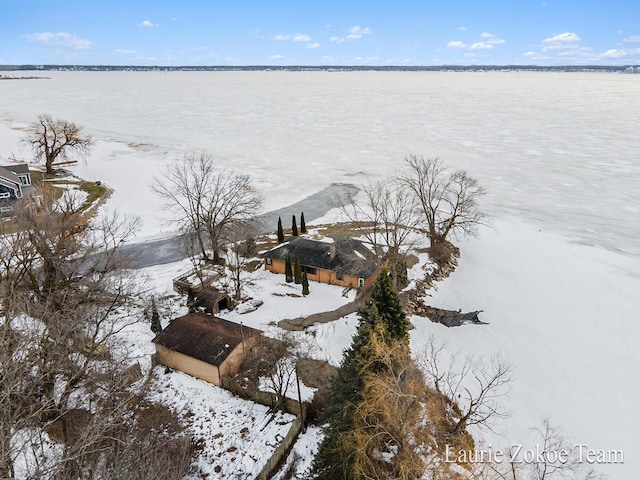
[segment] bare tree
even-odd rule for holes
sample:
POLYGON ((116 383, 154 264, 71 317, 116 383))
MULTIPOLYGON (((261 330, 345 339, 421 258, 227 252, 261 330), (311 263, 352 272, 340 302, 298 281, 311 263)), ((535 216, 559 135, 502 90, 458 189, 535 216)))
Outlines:
POLYGON ((339 200, 340 209, 347 219, 371 245, 380 262, 387 261, 394 281, 394 287, 399 289, 399 277, 406 277, 406 268, 405 253, 411 245, 411 239, 420 218, 416 214, 416 205, 414 197, 410 195, 406 195, 396 183, 380 181, 366 185, 359 194, 351 195, 339 200))
POLYGON ((429 238, 432 245, 446 241, 451 234, 474 234, 485 217, 478 207, 478 198, 486 192, 475 179, 462 170, 451 171, 439 158, 426 159, 422 156, 410 155, 405 160, 407 168, 406 172, 400 176, 399 180, 416 198, 423 216, 429 238))
POLYGON ((173 222, 182 234, 192 234, 203 258, 209 259, 207 248, 213 249, 214 260, 219 260, 219 250, 232 224, 253 218, 261 207, 263 199, 261 194, 252 186, 250 176, 216 168, 212 157, 205 155, 196 156, 186 156, 182 162, 171 164, 160 177, 155 177, 152 183, 153 191, 164 199, 168 208, 174 212, 175 216, 173 222))
POLYGON ((31 147, 37 159, 45 164, 47 173, 53 173, 53 168, 54 164, 57 159, 67 160, 73 151, 81 156, 86 155, 93 144, 91 136, 83 134, 80 127, 71 122, 44 114, 39 116, 37 122, 31 125, 32 131, 28 136, 23 139, 23 142, 31 147))
POLYGON ((126 388, 124 373, 133 359, 125 354, 117 354, 118 334, 137 319, 116 315, 119 310, 139 287, 139 283, 125 267, 118 247, 135 230, 135 223, 116 215, 103 214, 95 218, 88 218, 73 207, 72 202, 56 201, 43 194, 40 206, 23 199, 16 206, 15 233, 1 236, 0 245, 3 267, 0 273, 0 295, 4 309, 4 318, 0 318, 0 418, 0 477, 40 478, 55 474, 61 478, 89 478, 84 469, 91 453, 98 455, 107 450, 104 444, 125 414, 131 394, 126 388), (16 460, 27 455, 26 450, 31 449, 34 462, 27 463, 34 471, 15 473, 16 460), (58 432, 52 441, 46 439, 45 432, 58 432), (46 453, 53 442, 56 453, 46 453))
POLYGON ((442 356, 445 350, 445 345, 439 342, 432 335, 423 351, 418 357, 420 365, 430 385, 434 390, 448 398, 451 402, 451 407, 447 412, 452 421, 451 436, 459 434, 472 424, 484 428, 491 429, 493 420, 497 418, 504 418, 509 416, 509 412, 501 405, 500 400, 507 392, 508 385, 512 380, 512 365, 497 356, 493 356, 488 362, 484 358, 476 359, 467 356, 462 362, 457 360, 457 355, 453 355, 443 367, 442 356))
MULTIPOLYGON (((491 462, 476 462, 471 465, 471 479, 476 480, 552 480, 556 479, 575 480, 600 480, 607 478, 595 471, 581 456, 581 446, 569 441, 550 423, 549 419, 545 419, 541 426, 533 429, 536 441, 534 448, 516 444, 505 451, 501 450, 499 454, 493 453, 491 457, 498 460, 491 462)), ((613 455, 619 454, 617 460, 622 462, 621 452, 613 451, 613 455)))
POLYGON ((241 300, 243 288, 247 282, 245 273, 250 260, 257 256, 258 252, 255 240, 257 229, 253 223, 247 222, 239 222, 232 226, 227 237, 228 242, 225 255, 227 268, 229 269, 235 300, 241 300))

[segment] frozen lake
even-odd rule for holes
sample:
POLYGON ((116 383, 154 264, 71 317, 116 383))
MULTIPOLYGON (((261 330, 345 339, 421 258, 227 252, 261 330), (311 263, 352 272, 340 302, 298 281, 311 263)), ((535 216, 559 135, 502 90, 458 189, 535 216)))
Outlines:
MULTIPOLYGON (((117 188, 115 202, 144 216, 149 234, 158 226, 150 214, 158 212, 156 200, 148 197, 129 208, 121 190, 147 191, 148 178, 165 163, 190 152, 213 154, 220 164, 250 173, 265 191, 270 209, 286 205, 334 182, 360 183, 397 171, 407 153, 436 156, 477 176, 487 188, 486 208, 492 216, 515 215, 543 228, 567 234, 576 241, 640 256, 640 222, 628 220, 640 216, 640 142, 637 105, 640 98, 640 76, 615 74, 506 72, 478 73, 413 72, 47 72, 51 80, 5 81, 0 84, 0 122, 5 126, 25 126, 43 112, 64 118, 85 127, 99 142, 86 165, 78 169, 79 173, 106 181, 117 188)), ((0 155, 30 156, 10 139, 0 144, 0 155)))
POLYGON ((467 169, 488 191, 482 206, 493 219, 493 227, 484 228, 478 238, 462 242, 461 267, 434 292, 433 302, 446 308, 481 309, 488 326, 447 330, 428 322, 418 325, 411 338, 417 348, 432 331, 449 340, 451 347, 482 356, 498 351, 514 364, 516 379, 508 400, 514 414, 504 427, 504 442, 522 442, 546 415, 575 441, 599 449, 623 449, 626 465, 602 466, 616 480, 628 479, 640 469, 638 436, 640 388, 634 380, 639 370, 640 312, 640 145, 638 114, 640 75, 581 73, 274 72, 47 72, 51 80, 0 81, 0 157, 31 157, 18 143, 24 127, 45 112, 83 125, 98 141, 87 162, 76 167, 76 172, 87 179, 102 180, 117 190, 108 204, 143 217, 145 226, 139 239, 154 237, 165 230, 160 202, 149 190, 149 179, 165 165, 189 152, 213 154, 221 165, 251 174, 267 197, 266 211, 288 205, 335 182, 360 184, 397 172, 408 153, 440 157, 452 166, 467 169))

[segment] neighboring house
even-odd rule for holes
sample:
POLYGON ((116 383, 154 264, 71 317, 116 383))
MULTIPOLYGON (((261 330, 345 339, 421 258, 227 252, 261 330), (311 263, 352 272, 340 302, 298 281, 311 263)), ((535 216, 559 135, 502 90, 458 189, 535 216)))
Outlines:
POLYGON ((219 386, 221 377, 234 375, 238 371, 246 352, 253 348, 262 332, 258 330, 204 313, 192 313, 175 319, 152 340, 156 345, 156 357, 159 363, 219 386))
POLYGON ((10 165, 0 166, 0 213, 5 213, 12 210, 12 206, 10 205, 10 201, 24 197, 31 188, 31 178, 29 169, 27 164, 10 165))
POLYGON ((349 238, 342 238, 315 240, 299 237, 292 238, 263 254, 266 269, 272 272, 283 274, 285 270, 285 263, 288 255, 293 266, 298 257, 303 271, 306 272, 309 280, 352 288, 368 287, 374 282, 380 267, 375 254, 361 241, 349 238))

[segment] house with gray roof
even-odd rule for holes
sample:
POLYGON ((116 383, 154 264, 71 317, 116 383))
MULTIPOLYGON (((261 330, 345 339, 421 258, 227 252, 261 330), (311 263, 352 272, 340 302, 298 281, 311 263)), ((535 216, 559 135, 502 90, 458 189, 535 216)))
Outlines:
POLYGON ((0 213, 6 213, 12 210, 11 201, 22 198, 28 193, 31 188, 31 178, 29 169, 27 164, 15 164, 11 165, 0 166, 0 213))
POLYGON ((368 287, 373 283, 382 265, 374 253, 361 241, 350 238, 326 238, 318 240, 294 236, 270 250, 263 255, 266 269, 274 273, 285 274, 285 264, 288 256, 293 265, 298 257, 303 271, 307 273, 308 279, 323 283, 355 288, 368 287))

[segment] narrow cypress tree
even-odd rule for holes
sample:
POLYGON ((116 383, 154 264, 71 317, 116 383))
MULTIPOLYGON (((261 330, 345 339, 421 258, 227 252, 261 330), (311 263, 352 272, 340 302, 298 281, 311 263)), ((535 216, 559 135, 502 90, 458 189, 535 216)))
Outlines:
POLYGON ((296 284, 300 284, 302 281, 302 272, 299 257, 296 257, 296 258, 294 266, 294 280, 296 284))
POLYGON ((302 293, 304 296, 309 295, 309 284, 307 274, 306 272, 303 272, 302 279, 302 293))
POLYGON ((292 235, 294 236, 298 236, 298 231, 297 226, 296 219, 295 215, 292 215, 292 235))
POLYGON ((155 297, 152 297, 151 302, 151 323, 150 328, 153 333, 158 334, 162 329, 160 318, 155 301, 155 297))
POLYGON ((288 254, 285 260, 285 279, 287 283, 289 283, 293 281, 293 276, 291 262, 290 257, 288 254))
POLYGON ((304 213, 305 212, 301 212, 300 229, 301 233, 307 233, 307 230, 305 222, 304 213))
POLYGON ((277 233, 278 243, 280 243, 284 242, 284 235, 281 218, 280 217, 278 218, 277 233))
POLYGON ((196 306, 197 298, 197 294, 195 290, 191 287, 188 287, 187 296, 187 300, 186 305, 188 308, 189 313, 195 313, 197 310, 196 306))

